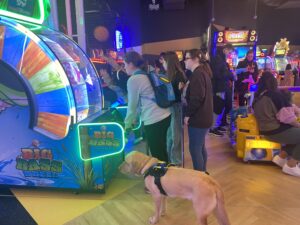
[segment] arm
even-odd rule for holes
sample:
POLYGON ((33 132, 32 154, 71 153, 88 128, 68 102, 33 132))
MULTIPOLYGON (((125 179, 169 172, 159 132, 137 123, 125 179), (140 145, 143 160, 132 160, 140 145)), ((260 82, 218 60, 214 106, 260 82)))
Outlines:
POLYGON ((281 123, 288 124, 289 124, 295 127, 300 127, 300 123, 297 120, 297 118, 294 110, 293 107, 284 107, 280 109, 276 115, 277 121, 278 119, 281 123))
POLYGON ((131 129, 134 122, 137 116, 137 111, 139 100, 140 91, 139 82, 137 78, 135 77, 130 77, 127 84, 128 94, 128 107, 126 116, 125 121, 125 129, 131 129))

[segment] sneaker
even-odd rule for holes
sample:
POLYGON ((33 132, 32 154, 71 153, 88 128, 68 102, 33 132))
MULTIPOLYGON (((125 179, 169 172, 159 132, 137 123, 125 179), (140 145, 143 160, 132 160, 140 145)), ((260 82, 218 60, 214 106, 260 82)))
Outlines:
POLYGON ((228 130, 226 128, 219 126, 221 127, 215 128, 220 132, 224 133, 228 130))
POLYGON ((289 167, 286 163, 283 167, 282 172, 283 170, 283 174, 284 173, 294 176, 300 177, 300 168, 298 163, 295 167, 289 167))
POLYGON ((215 128, 216 129, 211 129, 209 130, 209 134, 212 135, 219 137, 222 137, 223 135, 223 133, 222 133, 215 128))
POLYGON ((277 165, 282 168, 285 164, 286 164, 287 160, 286 158, 281 158, 281 157, 277 155, 273 157, 272 162, 276 164, 277 165))

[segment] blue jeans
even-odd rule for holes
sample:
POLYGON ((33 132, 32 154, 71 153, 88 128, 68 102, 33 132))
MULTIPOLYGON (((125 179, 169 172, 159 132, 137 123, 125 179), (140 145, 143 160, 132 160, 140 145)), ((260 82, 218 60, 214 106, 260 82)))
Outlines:
POLYGON ((193 164, 194 169, 197 170, 202 171, 206 171, 207 157, 207 152, 205 146, 205 136, 208 130, 207 128, 200 128, 188 127, 189 143, 189 148, 193 164))
POLYGON ((182 111, 182 107, 181 103, 174 103, 171 108, 170 106, 171 114, 171 121, 170 126, 167 133, 167 149, 169 157, 170 162, 175 164, 178 165, 182 165, 183 157, 182 158, 183 150, 183 130, 182 111))

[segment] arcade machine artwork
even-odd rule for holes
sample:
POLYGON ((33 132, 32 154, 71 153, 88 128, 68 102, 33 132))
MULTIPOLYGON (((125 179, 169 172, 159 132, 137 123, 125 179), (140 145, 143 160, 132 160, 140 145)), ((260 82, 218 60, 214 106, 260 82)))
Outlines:
POLYGON ((257 34, 255 30, 224 30, 226 31, 215 32, 214 37, 214 42, 213 54, 215 54, 216 48, 219 46, 223 46, 227 44, 232 44, 235 50, 229 55, 227 57, 227 61, 231 68, 232 69, 237 68, 235 67, 239 64, 237 63, 245 57, 248 50, 253 49, 255 55, 257 36, 257 34))
POLYGON ((95 190, 102 191, 117 169, 122 159, 122 153, 124 146, 124 131, 118 123, 96 123, 101 120, 102 110, 102 90, 95 69, 83 51, 70 39, 63 34, 50 29, 42 25, 49 8, 49 0, 22 0, 2 0, 0 4, 0 122, 1 143, 0 150, 0 185, 42 187, 95 190))

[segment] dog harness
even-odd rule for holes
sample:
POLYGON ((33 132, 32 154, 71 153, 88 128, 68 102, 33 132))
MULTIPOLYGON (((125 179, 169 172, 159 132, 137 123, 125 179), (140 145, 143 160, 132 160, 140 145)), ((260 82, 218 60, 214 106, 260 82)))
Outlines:
POLYGON ((172 164, 168 164, 165 162, 160 162, 153 165, 146 171, 144 175, 144 179, 146 179, 147 175, 148 177, 149 175, 154 177, 154 182, 157 186, 160 191, 160 193, 166 196, 168 196, 167 195, 163 188, 161 184, 161 177, 163 177, 166 173, 169 167, 174 166, 176 165, 172 164))

